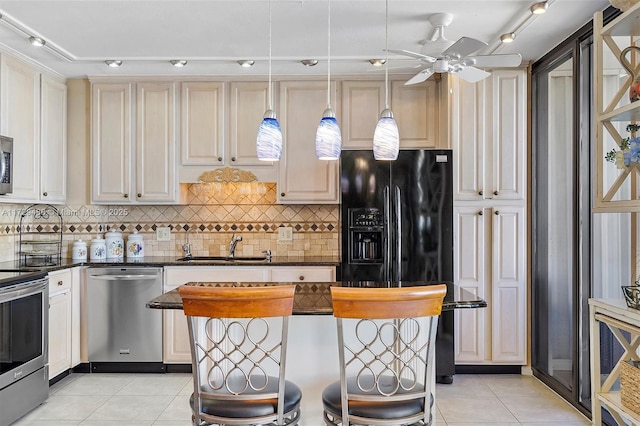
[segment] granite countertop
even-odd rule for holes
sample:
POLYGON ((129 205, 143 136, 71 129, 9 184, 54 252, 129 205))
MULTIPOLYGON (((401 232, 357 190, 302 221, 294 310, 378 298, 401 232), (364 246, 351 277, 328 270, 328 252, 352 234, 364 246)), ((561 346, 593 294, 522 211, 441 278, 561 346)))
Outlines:
MULTIPOLYGON (((184 285, 207 286, 227 286, 248 287, 296 284, 293 312, 294 315, 328 315, 332 314, 330 286, 365 287, 389 287, 388 283, 367 281, 365 282, 343 281, 333 282, 220 282, 189 282, 184 285)), ((487 302, 469 292, 459 288, 450 282, 446 282, 447 286, 447 294, 443 303, 443 311, 465 308, 482 308, 487 306, 487 302)), ((147 308, 164 309, 182 309, 182 301, 176 288, 147 302, 147 308)), ((439 282, 402 282, 403 287, 442 284, 439 282)))
POLYGON ((171 256, 149 256, 138 259, 125 258, 120 260, 86 261, 79 261, 67 258, 61 260, 60 264, 50 266, 28 265, 22 265, 17 261, 0 262, 0 271, 23 271, 27 272, 38 271, 52 271, 79 266, 152 266, 156 267, 161 266, 237 266, 242 265, 249 266, 253 265, 266 266, 340 266, 340 258, 328 256, 307 256, 303 257, 273 256, 270 261, 264 260, 247 260, 240 257, 233 260, 203 260, 179 261, 181 257, 171 256))

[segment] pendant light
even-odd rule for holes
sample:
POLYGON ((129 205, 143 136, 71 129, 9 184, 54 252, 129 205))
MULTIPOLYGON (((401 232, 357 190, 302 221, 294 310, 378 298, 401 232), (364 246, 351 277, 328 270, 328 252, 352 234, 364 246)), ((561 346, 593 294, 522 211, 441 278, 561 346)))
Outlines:
POLYGON ((330 90, 330 64, 331 40, 330 36, 331 30, 331 1, 328 0, 328 57, 327 64, 328 68, 327 77, 327 107, 323 113, 323 116, 318 126, 316 137, 316 155, 319 160, 336 160, 340 158, 342 140, 339 126, 334 113, 331 107, 330 90))
POLYGON ((283 142, 281 129, 277 119, 275 113, 272 109, 272 87, 271 76, 272 72, 271 68, 272 56, 272 30, 271 7, 271 1, 269 1, 269 51, 268 74, 268 108, 263 117, 263 120, 258 129, 256 146, 258 159, 264 161, 278 161, 281 157, 283 142))
POLYGON ((389 106, 389 92, 388 69, 388 0, 385 1, 385 49, 386 53, 385 66, 385 109, 382 111, 374 133, 373 144, 374 158, 377 160, 397 160, 399 149, 399 134, 397 125, 389 106))

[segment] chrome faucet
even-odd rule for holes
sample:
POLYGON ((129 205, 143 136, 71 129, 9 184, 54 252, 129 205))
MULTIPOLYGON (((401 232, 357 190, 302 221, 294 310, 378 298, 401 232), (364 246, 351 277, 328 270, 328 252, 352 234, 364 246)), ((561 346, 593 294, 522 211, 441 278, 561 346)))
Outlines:
POLYGON ((191 228, 189 228, 186 233, 186 240, 185 244, 182 245, 182 249, 184 253, 184 257, 190 258, 191 256, 192 258, 191 247, 189 240, 189 234, 191 230, 191 228))
POLYGON ((243 240, 242 236, 238 236, 238 237, 235 236, 235 232, 233 232, 231 240, 229 246, 229 253, 227 257, 230 258, 234 258, 235 252, 235 251, 237 244, 243 240))

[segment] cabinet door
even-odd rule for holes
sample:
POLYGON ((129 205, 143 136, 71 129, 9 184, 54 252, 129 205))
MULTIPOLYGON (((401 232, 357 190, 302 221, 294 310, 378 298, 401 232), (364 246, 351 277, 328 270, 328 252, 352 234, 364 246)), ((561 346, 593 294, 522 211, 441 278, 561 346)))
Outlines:
POLYGON ((40 194, 39 186, 40 142, 40 74, 24 63, 3 54, 1 60, 1 86, 0 90, 1 98, 1 134, 13 138, 13 193, 6 197, 12 201, 38 201, 40 194))
MULTIPOLYGON (((315 138, 317 128, 327 104, 327 82, 315 81, 303 82, 280 82, 280 121, 283 133, 284 148, 279 166, 277 202, 284 204, 335 204, 339 202, 338 179, 338 161, 328 161, 318 160, 315 153, 315 138)), ((332 99, 336 100, 336 86, 333 82, 331 86, 332 99)), ((336 115, 340 112, 335 109, 336 115)))
POLYGON ((491 299, 490 303, 492 315, 492 361, 497 362, 505 362, 517 364, 526 364, 527 321, 526 302, 527 297, 525 273, 526 267, 525 249, 526 245, 525 207, 500 206, 492 209, 492 250, 493 258, 491 270, 492 278, 491 299))
MULTIPOLYGON (((485 209, 478 207, 455 207, 454 212, 454 246, 456 251, 454 258, 454 282, 456 282, 458 291, 466 291, 486 300, 487 296, 486 287, 488 272, 485 262, 485 254, 487 250, 485 209)), ((488 311, 492 306, 491 302, 488 309, 461 309, 455 310, 455 360, 459 363, 480 363, 485 361, 487 356, 485 346, 485 340, 491 336, 486 331, 486 322, 488 311)))
POLYGON ((136 201, 143 203, 160 202, 171 202, 176 200, 175 128, 175 84, 168 82, 158 82, 156 83, 138 83, 136 91, 137 114, 136 151, 136 201))
POLYGON ((65 270, 49 273, 49 340, 48 349, 49 377, 50 379, 67 370, 71 367, 72 355, 72 298, 71 293, 72 287, 70 270, 65 270))
POLYGON ((224 113, 225 85, 221 82, 184 82, 181 86, 181 97, 182 135, 181 142, 182 152, 181 165, 207 165, 211 166, 224 164, 224 113))
POLYGON ((131 155, 131 84, 107 83, 93 83, 92 91, 92 201, 99 203, 104 202, 127 203, 132 201, 131 193, 132 162, 131 155))
POLYGON ((268 82, 232 82, 230 86, 229 141, 229 152, 227 164, 231 166, 269 166, 273 167, 274 163, 261 161, 257 157, 256 144, 258 128, 268 107, 268 82))
POLYGON ((372 149, 372 143, 375 129, 381 112, 385 106, 385 85, 384 81, 342 81, 342 119, 340 123, 343 141, 342 149, 372 149))
POLYGON ((67 85, 42 74, 41 81, 41 154, 40 183, 41 200, 50 203, 63 203, 66 199, 67 162, 67 89, 67 85))
POLYGON ((403 81, 391 81, 391 109, 397 122, 401 149, 424 148, 437 148, 439 134, 438 130, 440 121, 438 91, 438 83, 431 79, 421 84, 405 86, 403 81))

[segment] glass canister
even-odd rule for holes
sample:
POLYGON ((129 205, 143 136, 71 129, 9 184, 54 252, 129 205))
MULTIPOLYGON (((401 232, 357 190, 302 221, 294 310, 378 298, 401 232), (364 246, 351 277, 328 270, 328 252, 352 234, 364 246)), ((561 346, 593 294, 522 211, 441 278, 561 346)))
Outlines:
POLYGON ((113 229, 105 234, 106 244, 106 259, 122 259, 124 255, 124 241, 121 233, 116 231, 113 229))
POLYGON ((82 261, 86 261, 87 259, 87 246, 86 242, 81 240, 78 240, 73 243, 72 250, 72 259, 75 260, 82 261))
POLYGON ((106 260, 106 244, 105 239, 99 237, 91 240, 90 253, 90 260, 94 261, 95 260, 106 260))
POLYGON ((142 258, 144 255, 144 245, 143 236, 138 233, 138 231, 134 231, 133 234, 129 235, 127 240, 126 249, 126 254, 127 258, 142 258))

